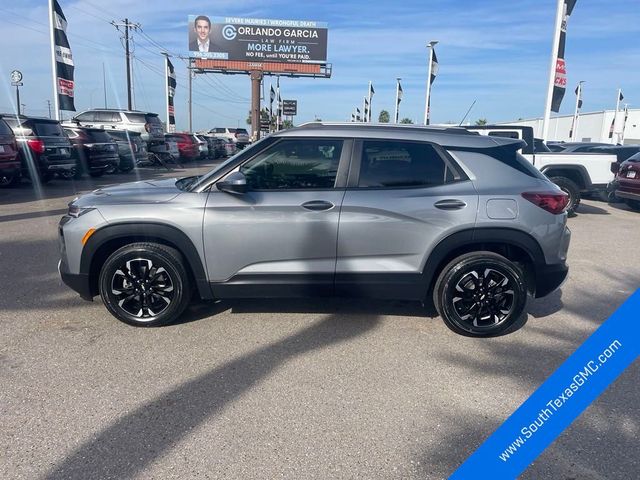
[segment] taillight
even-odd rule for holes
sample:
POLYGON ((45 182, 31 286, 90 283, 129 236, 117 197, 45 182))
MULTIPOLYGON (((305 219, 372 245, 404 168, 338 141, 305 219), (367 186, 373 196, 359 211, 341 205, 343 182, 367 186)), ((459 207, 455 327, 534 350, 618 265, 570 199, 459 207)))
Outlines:
POLYGON ((546 192, 527 192, 522 193, 522 197, 541 208, 553 214, 559 214, 563 213, 569 202, 569 196, 564 193, 558 193, 554 192, 550 193, 546 192))
POLYGON ((148 133, 149 132, 151 131, 151 124, 149 123, 145 123, 145 129, 148 133))
POLYGON ((43 141, 41 140, 34 139, 30 139, 26 141, 28 145, 34 153, 40 154, 44 153, 45 149, 45 145, 43 141))

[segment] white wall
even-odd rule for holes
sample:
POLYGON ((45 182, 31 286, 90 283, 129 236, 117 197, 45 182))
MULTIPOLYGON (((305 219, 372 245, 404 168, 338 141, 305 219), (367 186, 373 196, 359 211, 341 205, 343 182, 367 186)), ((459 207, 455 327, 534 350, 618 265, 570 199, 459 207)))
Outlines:
MULTIPOLYGON (((614 133, 613 138, 609 140, 609 130, 614 117, 614 110, 584 113, 579 116, 576 141, 589 141, 594 142, 617 143, 618 135, 614 133)), ((569 136, 573 115, 551 117, 549 128, 549 140, 564 141, 571 141, 569 136)), ((624 144, 640 144, 640 109, 629 109, 629 115, 625 126, 624 139, 624 144)), ((534 136, 541 137, 542 131, 542 118, 510 122, 504 122, 503 125, 515 125, 530 126, 534 128, 534 136)), ((621 131, 624 117, 624 113, 619 110, 614 132, 621 131)))

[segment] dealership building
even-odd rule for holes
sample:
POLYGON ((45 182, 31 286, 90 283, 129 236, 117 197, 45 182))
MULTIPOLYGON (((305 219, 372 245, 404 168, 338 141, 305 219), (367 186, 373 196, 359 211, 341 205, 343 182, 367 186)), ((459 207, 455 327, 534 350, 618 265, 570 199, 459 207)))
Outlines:
MULTIPOLYGON (((585 113, 580 113, 574 141, 635 144, 640 144, 640 109, 628 109, 628 118, 624 123, 624 111, 618 111, 617 118, 614 110, 609 110, 585 113), (613 136, 609 139, 610 128, 616 116, 613 136), (624 135, 622 135, 623 122, 624 124, 624 135)), ((570 134, 573 119, 573 115, 551 117, 548 132, 548 140, 565 141, 571 141, 570 134)), ((534 130, 535 137, 542 137, 542 118, 520 120, 512 122, 502 122, 501 125, 531 126, 534 130)))

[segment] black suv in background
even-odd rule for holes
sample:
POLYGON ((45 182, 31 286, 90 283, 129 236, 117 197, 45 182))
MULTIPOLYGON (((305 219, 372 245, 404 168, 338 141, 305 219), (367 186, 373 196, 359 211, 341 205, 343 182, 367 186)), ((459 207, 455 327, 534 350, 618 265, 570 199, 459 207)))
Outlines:
POLYGON ((146 162, 148 159, 148 153, 146 143, 142 139, 140 133, 123 130, 108 130, 107 133, 117 145, 120 159, 119 168, 120 172, 128 172, 135 168, 138 162, 146 162))
POLYGON ((101 176, 108 171, 115 171, 119 165, 119 158, 117 145, 107 133, 102 129, 65 125, 64 130, 71 141, 75 150, 76 166, 76 176, 79 176, 83 173, 89 173, 92 177, 97 177, 101 176))
POLYGON ((12 185, 20 182, 20 162, 18 158, 18 149, 14 134, 8 124, 0 118, 0 186, 12 185))
POLYGON ((52 179, 55 174, 70 175, 75 169, 75 160, 72 155, 72 145, 58 121, 46 118, 2 114, 0 117, 6 121, 14 132, 19 149, 19 155, 23 175, 32 179, 34 174, 39 177, 41 182, 45 183, 52 179))

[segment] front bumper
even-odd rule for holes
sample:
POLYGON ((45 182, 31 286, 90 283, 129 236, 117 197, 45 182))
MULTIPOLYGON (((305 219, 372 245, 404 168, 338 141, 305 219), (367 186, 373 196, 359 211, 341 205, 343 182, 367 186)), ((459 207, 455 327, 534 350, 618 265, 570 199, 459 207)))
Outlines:
POLYGON ((59 261, 58 270, 63 283, 79 294, 81 298, 88 301, 92 301, 93 297, 90 286, 89 275, 85 274, 74 274, 70 273, 65 261, 64 258, 59 261))

